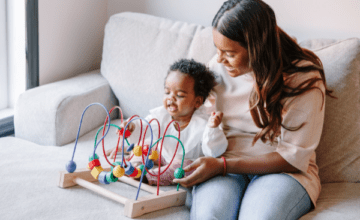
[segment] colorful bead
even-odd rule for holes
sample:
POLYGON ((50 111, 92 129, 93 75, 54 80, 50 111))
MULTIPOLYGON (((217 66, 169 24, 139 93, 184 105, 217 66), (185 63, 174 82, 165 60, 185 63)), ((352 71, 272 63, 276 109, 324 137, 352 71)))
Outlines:
POLYGON ((114 176, 119 178, 123 176, 124 176, 125 172, 124 168, 119 165, 117 165, 113 170, 112 172, 114 176))
POLYGON ((125 170, 125 174, 129 176, 133 173, 135 168, 134 168, 130 162, 127 162, 126 165, 125 170))
POLYGON ((135 177, 135 178, 139 178, 141 176, 141 172, 142 172, 139 167, 136 167, 137 171, 138 171, 136 176, 135 177))
POLYGON ((99 159, 94 159, 96 160, 91 160, 93 161, 89 162, 88 166, 91 170, 96 166, 101 166, 99 159))
POLYGON ((109 184, 111 183, 107 181, 106 176, 107 172, 101 172, 98 176, 98 181, 103 184, 109 184))
POLYGON ((136 177, 138 175, 138 171, 140 171, 136 168, 135 167, 133 173, 128 176, 131 177, 136 177))
MULTIPOLYGON (((126 128, 125 134, 125 138, 128 138, 131 134, 131 132, 127 129, 126 128)), ((122 137, 123 135, 123 129, 124 131, 123 127, 122 129, 117 131, 117 133, 121 135, 122 137)))
POLYGON ((111 166, 111 172, 113 172, 113 170, 116 166, 120 165, 121 167, 121 162, 118 161, 111 164, 115 165, 113 166, 115 167, 111 166))
POLYGON ((135 156, 141 156, 142 154, 142 147, 138 145, 134 148, 134 150, 133 151, 135 156))
POLYGON ((96 179, 98 179, 99 174, 104 170, 101 166, 98 166, 94 167, 91 171, 91 175, 96 179))
POLYGON ((76 163, 72 160, 70 161, 66 164, 66 169, 69 173, 73 173, 76 169, 76 163))
POLYGON ((144 169, 144 165, 142 164, 137 167, 138 168, 145 173, 144 174, 145 176, 147 173, 146 169, 144 169))
POLYGON ((184 177, 185 176, 185 172, 182 168, 178 168, 174 171, 174 175, 176 179, 180 179, 184 177))
POLYGON ((151 160, 149 158, 146 164, 146 167, 148 170, 152 168, 154 166, 154 162, 151 160))
POLYGON ((112 172, 107 172, 106 175, 106 180, 109 182, 117 182, 118 180, 118 178, 114 176, 112 172))
POLYGON ((132 151, 135 145, 133 142, 127 149, 127 153, 128 152, 132 151))
POLYGON ((142 149, 142 154, 145 156, 147 156, 149 149, 149 145, 144 145, 142 149))
MULTIPOLYGON (((94 156, 92 153, 89 157, 89 162, 93 161, 94 160, 93 156, 94 156)), ((95 153, 95 159, 99 159, 99 156, 95 153)))
POLYGON ((158 152, 156 150, 152 150, 150 156, 149 154, 149 159, 154 160, 152 161, 156 161, 158 158, 158 152))

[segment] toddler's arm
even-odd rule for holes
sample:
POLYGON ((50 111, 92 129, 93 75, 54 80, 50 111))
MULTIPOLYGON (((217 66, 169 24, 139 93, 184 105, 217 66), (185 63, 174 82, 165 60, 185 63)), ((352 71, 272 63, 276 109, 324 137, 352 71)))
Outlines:
POLYGON ((209 118, 207 126, 203 134, 202 149, 203 152, 205 156, 219 157, 221 155, 225 152, 228 145, 228 142, 226 137, 224 133, 219 127, 220 124, 222 120, 223 114, 222 112, 212 112, 211 117, 209 118))

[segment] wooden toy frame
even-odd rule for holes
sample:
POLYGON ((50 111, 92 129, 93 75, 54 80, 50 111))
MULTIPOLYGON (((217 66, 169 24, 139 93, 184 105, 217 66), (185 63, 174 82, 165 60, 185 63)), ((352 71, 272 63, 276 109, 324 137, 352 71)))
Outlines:
MULTIPOLYGON (((141 189, 154 194, 138 198, 138 200, 130 199, 117 194, 105 189, 98 185, 91 182, 98 181, 90 174, 91 170, 85 169, 80 169, 72 173, 68 173, 67 171, 59 171, 59 177, 58 186, 62 188, 67 188, 72 186, 79 185, 103 196, 125 205, 124 210, 124 215, 131 218, 137 217, 147 213, 175 206, 181 206, 185 204, 186 196, 186 191, 182 189, 176 190, 166 191, 159 191, 159 195, 156 196, 157 188, 143 183, 141 185, 141 189)), ((139 185, 139 181, 133 179, 125 176, 119 178, 119 182, 120 181, 136 187, 139 185)), ((110 167, 108 167, 103 169, 106 171, 110 171, 110 167)))

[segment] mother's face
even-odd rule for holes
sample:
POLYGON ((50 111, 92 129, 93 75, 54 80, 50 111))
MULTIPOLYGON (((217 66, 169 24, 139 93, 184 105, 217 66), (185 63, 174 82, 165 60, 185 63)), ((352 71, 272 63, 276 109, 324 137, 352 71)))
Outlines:
POLYGON ((251 71, 249 64, 249 58, 248 51, 237 42, 230 39, 220 33, 215 29, 213 29, 213 40, 215 45, 217 49, 218 57, 217 62, 222 63, 227 71, 228 74, 232 77, 236 77, 247 73, 251 71))

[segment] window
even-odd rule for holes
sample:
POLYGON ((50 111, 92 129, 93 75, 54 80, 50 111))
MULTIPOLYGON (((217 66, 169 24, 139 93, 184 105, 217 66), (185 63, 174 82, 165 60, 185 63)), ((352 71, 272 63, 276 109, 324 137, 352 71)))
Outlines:
POLYGON ((14 134, 13 109, 16 101, 21 93, 28 89, 38 86, 39 71, 38 50, 38 0, 0 0, 0 75, 0 137, 12 134, 14 134))
POLYGON ((7 85, 8 80, 7 75, 7 43, 6 12, 6 4, 5 0, 0 0, 0 110, 4 110, 8 105, 8 89, 7 85))

